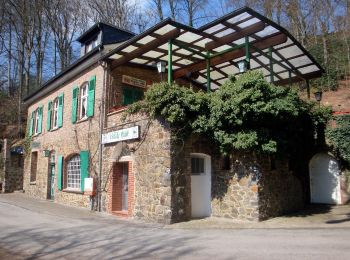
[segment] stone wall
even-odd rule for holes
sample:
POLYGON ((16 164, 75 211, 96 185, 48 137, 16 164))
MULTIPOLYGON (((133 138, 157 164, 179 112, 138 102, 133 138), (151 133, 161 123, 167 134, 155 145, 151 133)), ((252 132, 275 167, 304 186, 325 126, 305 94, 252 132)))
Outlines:
POLYGON ((191 182, 190 153, 203 153, 211 156, 212 172, 212 185, 211 189, 212 197, 211 206, 212 212, 211 216, 245 220, 257 221, 277 216, 303 208, 304 204, 304 195, 301 181, 288 168, 288 162, 285 160, 277 160, 271 168, 271 162, 269 156, 257 156, 252 152, 234 152, 228 156, 228 159, 221 155, 214 145, 204 138, 196 136, 193 136, 184 143, 180 142, 173 142, 172 151, 172 194, 173 222, 185 221, 191 218, 191 182))
POLYGON ((342 204, 346 204, 350 202, 350 170, 348 169, 343 169, 340 176, 341 195, 341 202, 342 204))
POLYGON ((14 141, 10 139, 3 139, 2 142, 3 145, 0 157, 0 181, 2 181, 2 192, 11 192, 18 191, 23 189, 23 163, 24 159, 22 154, 14 153, 15 152, 10 153, 11 143, 14 141))
POLYGON ((111 180, 111 171, 113 164, 126 158, 131 162, 134 180, 134 205, 132 205, 132 217, 147 221, 163 223, 170 223, 171 214, 170 159, 170 138, 169 127, 164 121, 158 120, 149 120, 142 116, 130 116, 126 122, 121 123, 122 111, 109 114, 107 121, 112 126, 116 121, 118 126, 106 128, 104 131, 109 132, 138 125, 141 131, 140 140, 131 140, 123 142, 124 144, 119 143, 105 144, 103 151, 103 182, 102 187, 106 187, 102 195, 103 211, 109 211, 112 203, 112 199, 108 191, 109 183, 111 180))
POLYGON ((299 210, 303 208, 305 204, 305 201, 302 182, 289 168, 288 160, 284 159, 279 159, 274 162, 271 170, 270 160, 267 156, 265 159, 261 159, 262 174, 259 183, 259 208, 260 220, 263 220, 299 210))

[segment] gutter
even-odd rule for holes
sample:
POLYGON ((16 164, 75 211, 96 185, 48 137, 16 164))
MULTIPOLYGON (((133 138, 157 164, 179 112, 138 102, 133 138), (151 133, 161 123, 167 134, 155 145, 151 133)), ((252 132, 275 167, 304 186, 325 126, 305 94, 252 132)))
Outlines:
POLYGON ((106 82, 107 72, 109 68, 108 62, 104 62, 100 60, 99 59, 98 64, 103 67, 103 82, 102 93, 102 97, 100 105, 100 109, 99 128, 99 155, 98 160, 99 168, 98 172, 99 176, 98 175, 97 195, 97 199, 98 211, 101 212, 102 210, 102 167, 102 157, 103 149, 102 138, 103 130, 105 115, 105 107, 106 89, 107 85, 106 82))

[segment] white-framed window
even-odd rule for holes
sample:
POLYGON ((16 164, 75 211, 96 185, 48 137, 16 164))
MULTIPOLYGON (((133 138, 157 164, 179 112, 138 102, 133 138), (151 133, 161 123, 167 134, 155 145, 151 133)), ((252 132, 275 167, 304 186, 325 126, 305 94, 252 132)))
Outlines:
POLYGON ((96 47, 97 47, 98 43, 98 38, 97 36, 90 41, 86 43, 86 46, 85 49, 86 47, 85 51, 86 49, 85 53, 88 53, 89 52, 96 47))
POLYGON ((34 115, 34 125, 33 123, 34 128, 34 132, 35 136, 37 134, 39 134, 39 122, 40 118, 39 111, 40 110, 36 109, 34 115))
POLYGON ((79 119, 83 119, 87 117, 87 113, 88 91, 88 83, 85 83, 85 84, 81 86, 80 91, 80 104, 79 115, 79 119))
POLYGON ((79 155, 75 155, 69 159, 67 163, 66 174, 67 172, 67 178, 66 187, 67 189, 71 189, 80 190, 81 186, 81 162, 80 157, 79 155))
POLYGON ((58 128, 58 114, 59 102, 57 97, 53 102, 52 105, 52 126, 51 128, 53 129, 58 128))

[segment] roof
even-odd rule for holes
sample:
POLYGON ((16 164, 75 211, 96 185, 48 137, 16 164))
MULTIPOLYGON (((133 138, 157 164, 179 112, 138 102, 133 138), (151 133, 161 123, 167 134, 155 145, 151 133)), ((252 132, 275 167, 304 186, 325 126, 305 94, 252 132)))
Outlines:
POLYGON ((114 25, 104 22, 97 22, 76 39, 77 41, 81 43, 85 41, 87 39, 93 34, 104 27, 107 27, 113 30, 128 34, 129 35, 133 36, 135 35, 134 33, 124 29, 122 29, 114 25))
POLYGON ((124 43, 104 57, 112 60, 113 67, 121 65, 127 62, 151 66, 158 61, 168 61, 168 43, 170 39, 173 44, 172 50, 173 78, 186 78, 194 83, 207 85, 207 61, 210 60, 210 78, 212 89, 218 88, 227 78, 229 74, 239 75, 238 62, 250 58, 250 70, 262 70, 267 80, 281 85, 293 82, 315 78, 320 76, 324 70, 296 39, 285 29, 267 18, 247 7, 244 7, 196 29, 168 19, 164 20, 143 33, 132 38, 124 43))

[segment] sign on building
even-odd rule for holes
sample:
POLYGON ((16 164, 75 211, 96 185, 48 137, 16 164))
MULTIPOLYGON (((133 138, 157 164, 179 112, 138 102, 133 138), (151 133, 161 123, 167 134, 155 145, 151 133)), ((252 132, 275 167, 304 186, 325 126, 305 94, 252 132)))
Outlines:
POLYGON ((135 126, 133 127, 127 128, 111 132, 107 133, 102 135, 102 144, 104 144, 122 141, 128 140, 135 139, 139 138, 140 134, 140 128, 139 126, 135 126))
POLYGON ((128 84, 129 85, 138 87, 142 88, 146 88, 147 86, 147 82, 144 80, 140 79, 125 75, 122 75, 122 83, 128 84))

